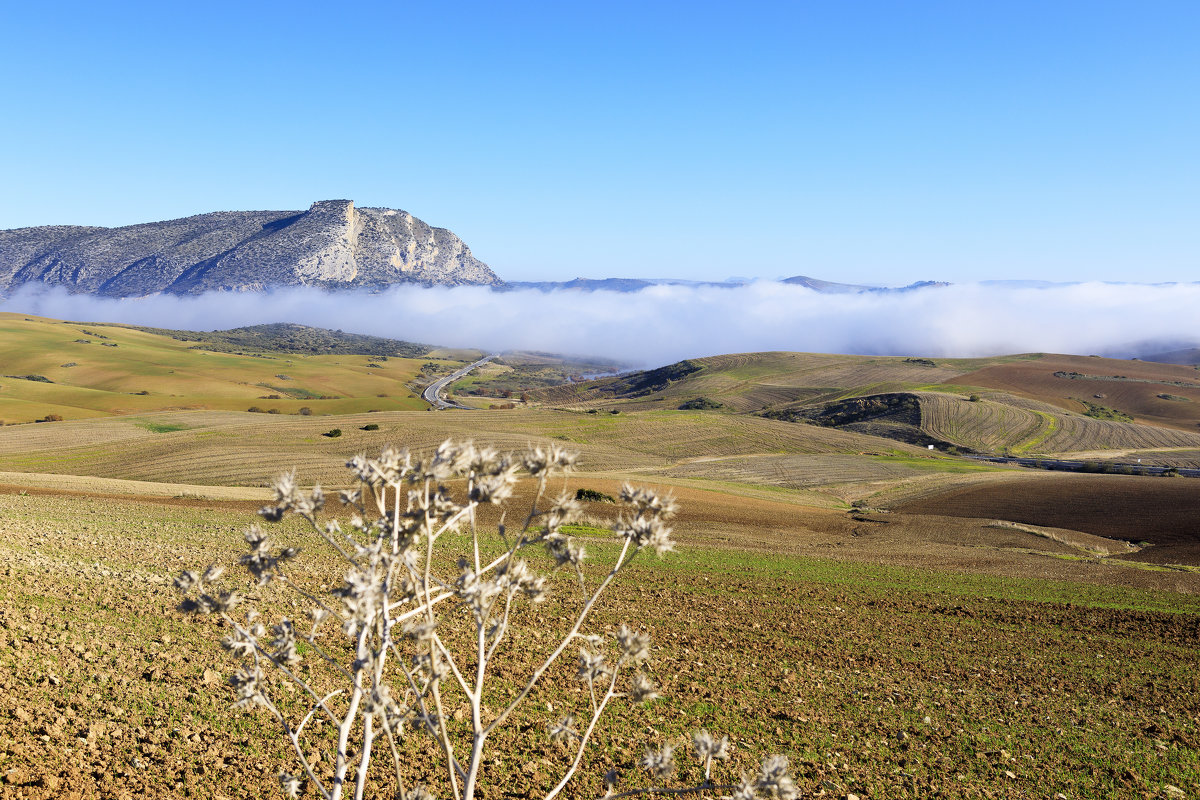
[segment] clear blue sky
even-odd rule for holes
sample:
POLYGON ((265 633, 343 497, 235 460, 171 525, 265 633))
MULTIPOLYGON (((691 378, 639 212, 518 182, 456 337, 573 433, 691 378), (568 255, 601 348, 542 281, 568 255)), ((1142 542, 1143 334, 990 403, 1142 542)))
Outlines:
POLYGON ((433 224, 453 229, 504 278, 813 276, 853 282, 901 284, 920 279, 963 281, 992 278, 1198 280, 1200 268, 1200 2, 923 2, 312 3, 18 3, 0 4, 0 229, 55 223, 121 225, 224 209, 299 209, 318 199, 351 198, 359 205, 403 208, 433 224))

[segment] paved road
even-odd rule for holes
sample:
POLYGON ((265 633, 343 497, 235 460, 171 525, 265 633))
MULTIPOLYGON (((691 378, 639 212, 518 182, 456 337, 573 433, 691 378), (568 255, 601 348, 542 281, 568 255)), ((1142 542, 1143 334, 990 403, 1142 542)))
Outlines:
MULTIPOLYGON (((988 456, 973 455, 968 457, 972 459, 1000 463, 1016 464, 1022 466, 1064 471, 1082 472, 1087 464, 1102 464, 1116 471, 1126 467, 1132 470, 1134 474, 1160 476, 1168 468, 1161 466, 1123 462, 1109 463, 1105 462, 1036 458, 988 456)), ((1200 477, 1200 469, 1178 468, 1178 475, 1186 477, 1200 477)))
POLYGON ((458 404, 445 400, 441 397, 441 392, 451 383, 460 379, 474 369, 499 356, 499 354, 492 354, 456 371, 450 375, 439 379, 425 388, 422 397, 436 409, 456 408, 461 409, 474 410, 470 407, 458 404))

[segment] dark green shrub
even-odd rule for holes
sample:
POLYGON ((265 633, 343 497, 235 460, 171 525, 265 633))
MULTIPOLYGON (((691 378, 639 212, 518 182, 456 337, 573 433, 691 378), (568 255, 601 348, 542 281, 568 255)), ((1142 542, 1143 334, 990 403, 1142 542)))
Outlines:
POLYGON ((380 429, 379 425, 375 423, 370 423, 359 428, 364 431, 376 431, 380 429))
POLYGON ((580 488, 576 490, 575 498, 576 500, 588 502, 598 502, 615 503, 615 499, 611 496, 595 490, 580 488))
POLYGON ((687 401, 678 406, 678 410, 709 410, 721 408, 723 404, 712 400, 706 397, 700 396, 687 401))
POLYGON ((341 437, 342 433, 341 429, 335 428, 323 434, 322 435, 328 438, 336 438, 341 437))

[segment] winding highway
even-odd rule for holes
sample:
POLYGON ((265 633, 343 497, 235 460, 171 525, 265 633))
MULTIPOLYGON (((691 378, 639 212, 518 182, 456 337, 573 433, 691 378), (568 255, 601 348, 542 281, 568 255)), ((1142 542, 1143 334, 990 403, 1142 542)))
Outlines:
POLYGON ((471 406, 465 406, 443 399, 441 393, 448 385, 460 379, 473 370, 493 359, 497 358, 500 354, 492 354, 435 381, 424 390, 422 397, 436 409, 440 410, 450 408, 473 410, 471 406))

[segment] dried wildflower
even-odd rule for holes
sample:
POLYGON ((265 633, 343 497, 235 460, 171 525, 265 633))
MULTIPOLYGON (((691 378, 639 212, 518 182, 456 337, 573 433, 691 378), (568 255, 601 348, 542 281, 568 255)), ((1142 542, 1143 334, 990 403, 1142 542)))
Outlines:
POLYGON ((186 594, 201 583, 201 578, 197 573, 190 571, 183 571, 179 576, 174 579, 174 585, 176 589, 186 594))
POLYGON ((605 773, 603 780, 606 791, 606 795, 611 794, 614 789, 618 786, 620 779, 620 773, 615 769, 610 769, 605 773))
POLYGON ((674 542, 670 539, 671 529, 664 524, 660 518, 652 516, 638 516, 631 519, 625 518, 619 520, 615 531, 622 537, 630 540, 639 549, 649 546, 655 550, 657 555, 661 556, 674 549, 674 542))
POLYGON ((755 779, 749 776, 743 775, 738 785, 732 795, 730 800, 758 800, 756 785, 755 779))
POLYGON ((546 446, 539 445, 528 450, 523 457, 523 464, 525 468, 532 476, 537 477, 557 471, 568 472, 574 468, 578 455, 552 443, 546 446))
POLYGON ((677 508, 675 500, 671 495, 661 496, 653 490, 643 487, 633 487, 628 484, 624 484, 619 493, 619 500, 624 504, 631 507, 638 515, 650 515, 664 520, 673 517, 677 508))
POLYGON ((634 702, 648 702, 654 700, 659 696, 657 692, 657 685, 647 676, 641 672, 636 672, 633 677, 629 697, 634 702))
POLYGON ((646 769, 654 779, 663 779, 669 776, 674 770, 674 746, 666 743, 659 751, 647 749, 643 758, 640 763, 642 767, 646 769))
POLYGON ((573 740, 577 740, 581 737, 575 726, 575 719, 574 715, 568 715, 557 721, 550 723, 548 727, 551 741, 562 744, 566 744, 573 740))
POLYGON ((275 637, 272 643, 273 652, 270 657, 278 663, 294 664, 300 661, 300 657, 297 651, 295 633, 293 623, 285 618, 278 624, 272 627, 272 632, 275 637))
POLYGON ((774 755, 764 758, 755 787, 774 800, 796 800, 799 796, 798 789, 788 770, 788 759, 781 755, 774 755))
POLYGON ((500 504, 507 500, 512 494, 516 479, 515 470, 507 470, 499 474, 484 476, 476 478, 469 495, 471 500, 478 503, 493 504, 500 504))
POLYGON ((578 663, 577 678, 582 681, 592 682, 606 677, 611 674, 611 669, 606 665, 604 655, 581 648, 578 663))
MULTIPOLYGON (((275 502, 260 512, 265 519, 276 521, 291 513, 301 516, 346 560, 344 580, 330 592, 341 601, 335 611, 283 576, 282 565, 298 556, 294 548, 277 549, 257 525, 249 528, 241 563, 260 585, 277 580, 310 600, 311 632, 298 638, 293 621, 284 617, 268 630, 251 608, 241 623, 230 614, 241 598, 209 588, 222 577, 220 567, 181 574, 174 583, 186 596, 181 609, 221 615, 229 630, 222 644, 243 662, 229 680, 238 707, 266 706, 278 720, 298 753, 310 754, 334 767, 332 796, 339 796, 353 773, 372 776, 370 719, 393 740, 415 725, 444 747, 449 728, 438 686, 452 676, 477 708, 487 686, 468 687, 471 666, 481 678, 494 659, 512 650, 501 647, 517 600, 539 601, 546 595, 546 579, 519 557, 524 547, 542 543, 558 567, 573 566, 588 609, 608 583, 578 569, 586 552, 563 528, 579 519, 584 506, 567 492, 544 504, 545 477, 574 467, 577 456, 554 444, 541 445, 516 458, 487 447, 446 441, 427 459, 415 462, 407 450, 385 447, 377 459, 359 455, 346 462, 361 484, 337 494, 353 511, 346 532, 336 520, 318 522, 327 498, 321 487, 301 492, 293 472, 280 476, 274 484, 275 502), (484 566, 476 513, 464 513, 484 504, 502 504, 512 497, 521 466, 537 479, 537 495, 517 536, 509 539, 502 523, 499 534, 509 549, 484 566), (312 702, 301 724, 292 725, 293 702, 278 707, 269 699, 262 669, 275 666, 312 702), (467 528, 475 555, 447 571, 439 536, 467 528), (332 615, 351 642, 329 647, 317 643, 317 628, 332 615), (326 666, 348 679, 358 700, 347 703, 346 682, 326 695, 316 669, 326 666), (478 647, 463 656, 459 624, 473 625, 478 647), (338 751, 309 746, 313 738, 326 737, 339 730, 338 751), (297 670, 301 637, 313 645, 315 658, 297 670), (344 741, 347 729, 363 736, 356 744, 344 741), (442 623, 448 626, 444 639, 436 633, 442 623)), ((623 624, 614 637, 621 656, 607 664, 604 636, 582 633, 579 618, 516 699, 519 704, 571 640, 580 643, 577 677, 587 683, 592 709, 581 719, 569 714, 546 726, 552 742, 577 746, 615 695, 616 670, 630 663, 635 668, 626 697, 638 703, 657 698, 657 686, 638 666, 650 658, 649 636, 623 624)), ((666 522, 676 512, 673 498, 626 486, 621 489, 622 508, 613 529, 637 549, 652 548, 661 555, 674 547, 666 522)), ((784 758, 766 759, 758 777, 743 779, 735 800, 791 800, 798 795, 784 758)), ((471 761, 446 766, 477 787, 484 735, 509 716, 512 705, 481 731, 464 732, 475 739, 471 761)), ((728 739, 699 731, 692 736, 691 748, 704 765, 706 791, 711 760, 728 757, 728 739)), ((673 774, 675 744, 646 752, 640 763, 656 783, 673 774)), ((304 779, 283 771, 278 777, 285 796, 298 797, 304 789, 304 779)), ((416 784, 398 796, 401 800, 434 800, 424 787, 416 784)), ((607 796, 618 783, 618 773, 612 769, 604 778, 607 796)), ((580 763, 577 759, 554 794, 566 784, 580 763)), ((509 676, 503 666, 487 674, 509 676)), ((623 558, 612 566, 613 574, 624 566, 623 558)))
POLYGON ((545 529, 549 533, 557 532, 561 527, 578 521, 583 513, 583 505, 572 496, 564 493, 557 497, 553 502, 550 508, 545 514, 545 529))
POLYGON ((239 708, 247 708, 257 705, 267 705, 266 699, 261 690, 262 673, 256 665, 240 669, 229 678, 229 684, 234 688, 236 697, 234 705, 239 708))
POLYGON ((635 662, 639 663, 648 659, 650 654, 649 648, 650 644, 649 636, 633 630, 622 624, 616 638, 624 656, 635 662))
POLYGON ((279 782, 282 790, 288 798, 299 798, 302 787, 302 783, 299 778, 286 771, 281 771, 278 776, 279 782))
POLYGON ((571 538, 560 534, 555 534, 546 537, 545 546, 548 553, 554 558, 556 567, 561 567, 567 565, 577 566, 583 561, 586 555, 586 550, 571 538))
POLYGON ((719 759, 723 760, 728 758, 728 736, 723 736, 718 740, 706 730, 702 729, 692 734, 693 752, 697 760, 704 761, 711 759, 719 759))

